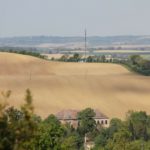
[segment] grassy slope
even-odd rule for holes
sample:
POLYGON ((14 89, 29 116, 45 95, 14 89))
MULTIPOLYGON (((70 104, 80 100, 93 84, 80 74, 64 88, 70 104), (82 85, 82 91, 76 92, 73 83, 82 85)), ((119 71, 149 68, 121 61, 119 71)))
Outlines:
POLYGON ((50 113, 54 113, 64 108, 81 109, 88 107, 98 108, 100 110, 110 117, 118 117, 122 118, 128 110, 132 109, 137 110, 147 110, 150 114, 150 77, 141 76, 130 72, 125 68, 119 65, 113 64, 75 63, 50 62, 29 56, 25 56, 17 54, 0 53, 0 91, 9 89, 13 91, 13 93, 9 102, 11 105, 18 106, 22 104, 24 96, 25 89, 30 88, 32 91, 34 98, 34 104, 36 109, 36 113, 45 116, 50 113))

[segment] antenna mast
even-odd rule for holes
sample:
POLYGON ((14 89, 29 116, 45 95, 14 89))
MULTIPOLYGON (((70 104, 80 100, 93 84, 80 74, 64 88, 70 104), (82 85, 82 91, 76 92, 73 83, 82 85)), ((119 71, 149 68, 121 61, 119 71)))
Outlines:
POLYGON ((87 30, 85 28, 85 61, 86 63, 86 59, 87 55, 86 57, 87 53, 87 30))

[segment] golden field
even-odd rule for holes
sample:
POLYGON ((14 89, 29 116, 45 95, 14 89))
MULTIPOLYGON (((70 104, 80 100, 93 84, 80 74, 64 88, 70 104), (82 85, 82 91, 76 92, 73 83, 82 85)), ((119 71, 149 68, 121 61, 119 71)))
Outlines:
POLYGON ((119 65, 115 64, 91 63, 74 63, 52 62, 47 61, 40 59, 34 57, 16 54, 8 53, 0 53, 0 91, 12 90, 12 94, 9 100, 9 104, 17 107, 21 105, 24 101, 25 89, 30 88, 32 92, 34 100, 35 112, 40 115, 44 117, 51 113, 55 113, 63 109, 82 109, 88 107, 90 107, 98 109, 110 117, 110 118, 115 117, 123 118, 128 110, 144 110, 150 113, 150 77, 141 76, 130 72, 125 68, 119 65))

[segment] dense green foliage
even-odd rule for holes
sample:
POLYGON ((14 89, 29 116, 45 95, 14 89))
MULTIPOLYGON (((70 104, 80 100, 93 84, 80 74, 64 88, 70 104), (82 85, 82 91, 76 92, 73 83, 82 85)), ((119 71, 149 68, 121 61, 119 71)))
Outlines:
POLYGON ((87 108, 78 113, 79 125, 77 129, 73 128, 70 124, 61 124, 59 120, 53 115, 49 115, 48 117, 44 119, 34 114, 34 107, 32 101, 32 95, 29 89, 26 89, 25 102, 19 109, 13 107, 9 107, 8 102, 9 98, 11 94, 11 91, 3 92, 1 93, 0 102, 1 100, 0 107, 0 150, 82 150, 84 146, 84 140, 85 134, 91 142, 94 141, 95 145, 94 150, 150 150, 150 116, 146 114, 146 112, 141 111, 139 112, 129 111, 126 116, 126 119, 123 121, 119 119, 115 118, 110 121, 110 126, 107 128, 102 127, 101 125, 96 123, 93 117, 95 117, 95 113, 93 109, 87 108))
POLYGON ((134 55, 130 57, 129 61, 124 64, 126 65, 132 70, 141 74, 148 76, 150 75, 150 61, 148 60, 143 59, 141 56, 137 55, 134 55))
POLYGON ((101 130, 99 134, 95 139, 95 146, 94 150, 149 150, 150 148, 150 116, 143 112, 142 111, 138 112, 129 111, 127 114, 126 120, 124 121, 118 120, 120 119, 113 119, 111 120, 109 128, 103 129, 101 130))
MULTIPOLYGON (((82 149, 83 147, 84 136, 82 133, 82 135, 75 129, 69 124, 63 125, 60 122, 54 115, 49 115, 46 119, 42 119, 38 116, 34 114, 34 108, 32 102, 32 95, 29 89, 26 90, 25 100, 25 104, 20 107, 20 109, 17 109, 13 107, 9 107, 8 102, 8 100, 11 94, 11 91, 4 92, 3 91, 1 95, 0 112, 0 150, 73 150, 82 149)), ((88 116, 86 110, 80 113, 84 116, 85 112, 88 116)), ((92 108, 89 110, 93 112, 92 108)), ((87 128, 86 131, 88 130, 87 128)))
MULTIPOLYGON (((58 58, 58 61, 71 62, 91 62, 89 63, 96 62, 112 62, 111 58, 110 60, 106 60, 106 59, 105 55, 99 56, 88 56, 85 60, 85 56, 84 58, 81 54, 76 53, 72 56, 70 56, 66 54, 67 55, 63 55, 59 60, 58 58)), ((51 59, 54 60, 56 59, 51 59)))

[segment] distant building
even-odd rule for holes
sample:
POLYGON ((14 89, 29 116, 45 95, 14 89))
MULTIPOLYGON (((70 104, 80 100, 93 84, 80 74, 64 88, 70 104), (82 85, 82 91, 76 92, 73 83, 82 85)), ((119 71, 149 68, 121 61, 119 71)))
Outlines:
POLYGON ((106 62, 107 61, 113 61, 113 59, 112 55, 105 55, 106 62))
POLYGON ((56 116, 61 123, 64 124, 68 123, 74 127, 75 128, 79 127, 78 126, 78 122, 77 115, 78 111, 77 110, 73 110, 69 109, 67 110, 63 110, 57 113, 56 116))
POLYGON ((96 114, 94 118, 94 119, 98 125, 98 122, 100 124, 104 127, 109 127, 109 118, 98 110, 96 110, 98 109, 94 110, 95 114, 96 114))
MULTIPOLYGON (((66 110, 63 110, 57 113, 56 116, 62 124, 64 124, 68 123, 74 127, 75 128, 77 128, 79 123, 79 121, 77 117, 77 115, 79 111, 70 109, 66 110)), ((109 127, 109 118, 98 110, 94 110, 96 115, 95 115, 94 119, 96 122, 96 124, 99 124, 103 126, 104 127, 109 127)))

